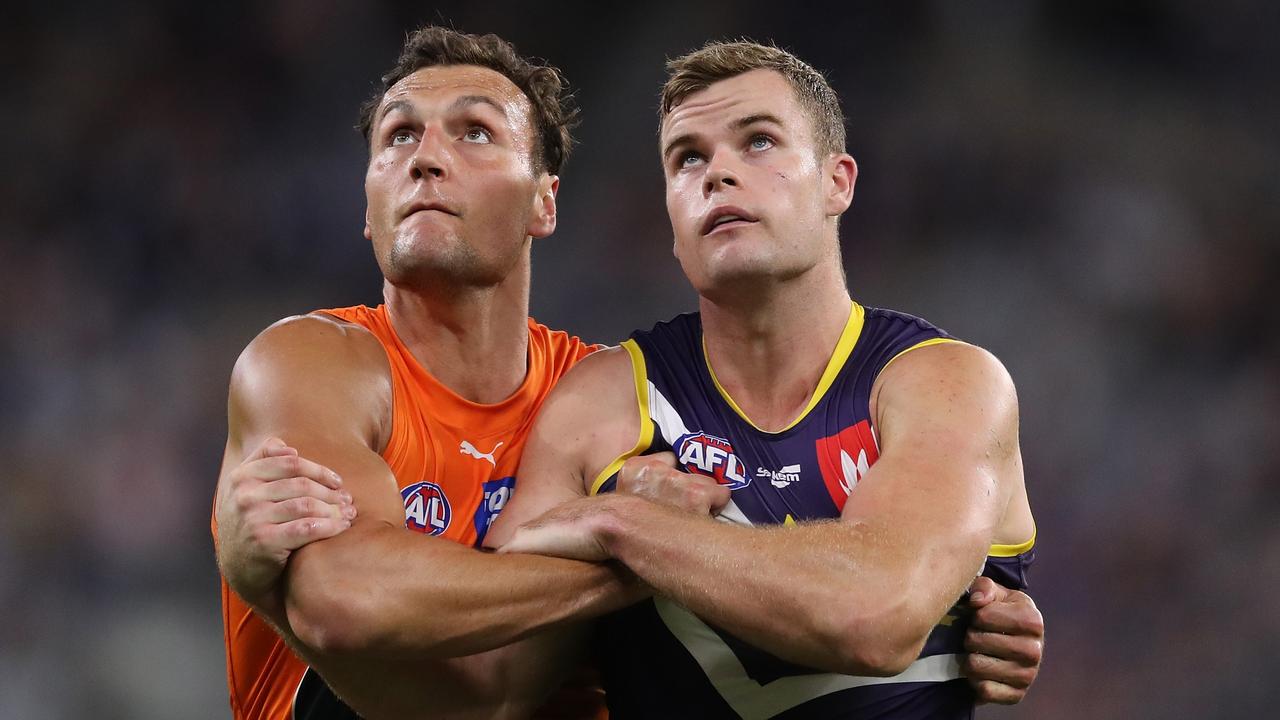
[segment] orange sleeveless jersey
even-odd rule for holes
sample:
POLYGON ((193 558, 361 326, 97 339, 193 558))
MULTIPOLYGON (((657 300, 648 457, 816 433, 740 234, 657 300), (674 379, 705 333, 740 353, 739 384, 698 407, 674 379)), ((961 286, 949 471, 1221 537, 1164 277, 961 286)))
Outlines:
MULTIPOLYGON (((524 384, 509 398, 492 406, 473 403, 452 392, 422 368, 394 332, 384 305, 374 308, 359 306, 319 311, 367 329, 382 343, 389 359, 393 391, 392 434, 382 455, 395 475, 405 503, 407 528, 468 545, 477 545, 514 487, 515 473, 533 418, 552 387, 570 367, 598 347, 529 320, 529 364, 524 384)), ((222 594, 230 701, 236 720, 282 720, 290 718, 294 696, 307 668, 264 621, 257 617, 223 581, 222 594)))

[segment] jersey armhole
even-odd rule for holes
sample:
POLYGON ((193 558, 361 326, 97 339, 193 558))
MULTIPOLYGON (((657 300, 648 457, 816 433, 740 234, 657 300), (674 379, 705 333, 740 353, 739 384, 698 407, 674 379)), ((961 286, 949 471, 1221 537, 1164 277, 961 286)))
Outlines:
POLYGON ((643 353, 635 341, 629 339, 620 344, 627 352, 631 361, 634 386, 639 414, 640 427, 638 440, 631 449, 614 459, 596 476, 591 485, 590 496, 599 493, 604 484, 616 474, 626 460, 637 455, 652 445, 654 427, 649 412, 649 398, 647 372, 643 353))
POLYGON ((889 359, 881 368, 879 372, 883 373, 891 364, 902 356, 911 351, 930 346, 947 343, 960 343, 961 341, 954 338, 946 337, 936 337, 916 343, 902 350, 889 359))
POLYGON ((1025 542, 1018 544, 992 544, 989 549, 988 556, 993 557, 1016 557, 1029 551, 1035 546, 1037 531, 1034 527, 1031 537, 1025 542))

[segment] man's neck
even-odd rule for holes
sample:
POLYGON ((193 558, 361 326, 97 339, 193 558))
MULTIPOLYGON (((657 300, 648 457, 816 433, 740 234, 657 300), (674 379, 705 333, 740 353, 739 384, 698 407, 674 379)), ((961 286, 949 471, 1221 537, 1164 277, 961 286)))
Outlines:
POLYGON ((395 332, 420 364, 440 382, 463 398, 481 404, 497 403, 512 395, 522 384, 527 373, 529 272, 527 265, 500 285, 480 288, 455 286, 428 291, 384 284, 384 297, 395 332))
POLYGON ((717 381, 752 422, 761 429, 776 432, 789 426, 803 412, 817 387, 849 318, 851 300, 837 266, 835 272, 778 288, 762 301, 758 296, 750 302, 713 302, 705 297, 699 298, 707 357, 717 381))

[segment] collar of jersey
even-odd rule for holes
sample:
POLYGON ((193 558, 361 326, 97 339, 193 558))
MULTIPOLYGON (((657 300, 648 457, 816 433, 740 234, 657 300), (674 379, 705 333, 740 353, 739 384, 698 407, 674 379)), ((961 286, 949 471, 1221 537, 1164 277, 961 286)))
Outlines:
POLYGON ((704 362, 713 383, 720 395, 739 417, 761 433, 770 434, 780 434, 789 430, 798 424, 812 411, 825 395, 850 356, 860 335, 864 322, 864 308, 853 301, 849 317, 834 350, 810 399, 801 413, 786 426, 776 431, 768 431, 761 428, 752 421, 720 383, 712 367, 707 351, 704 332, 702 339, 702 345, 704 362))

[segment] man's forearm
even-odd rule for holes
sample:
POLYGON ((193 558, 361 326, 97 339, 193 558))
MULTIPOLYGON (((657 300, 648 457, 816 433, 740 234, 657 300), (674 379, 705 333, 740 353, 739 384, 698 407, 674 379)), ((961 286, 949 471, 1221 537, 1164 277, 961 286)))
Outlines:
POLYGON ((286 604, 289 623, 302 642, 318 651, 383 658, 451 657, 481 652, 510 643, 539 630, 570 621, 590 618, 622 607, 640 597, 624 569, 545 557, 489 554, 388 526, 350 532, 303 548, 291 558, 286 579, 286 604))
POLYGON ((603 532, 610 553, 661 594, 668 596, 705 620, 787 660, 823 669, 856 674, 894 675, 916 656, 930 629, 959 594, 947 598, 935 590, 930 598, 920 574, 928 564, 902 557, 897 544, 877 530, 841 522, 810 523, 792 527, 746 528, 679 513, 642 500, 617 496, 603 532))

